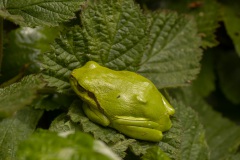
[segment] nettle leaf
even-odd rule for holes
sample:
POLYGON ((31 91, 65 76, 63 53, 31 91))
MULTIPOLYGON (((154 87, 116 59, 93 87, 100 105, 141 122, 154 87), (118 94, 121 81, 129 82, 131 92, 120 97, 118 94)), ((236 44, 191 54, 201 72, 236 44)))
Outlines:
POLYGON ((136 155, 138 156, 145 155, 147 152, 147 150, 153 147, 158 146, 158 143, 153 143, 145 141, 137 141, 137 140, 133 142, 129 145, 130 150, 136 155))
POLYGON ((66 95, 67 94, 53 93, 55 94, 44 95, 37 99, 39 100, 35 102, 33 107, 36 109, 40 109, 48 111, 52 111, 52 110, 68 108, 72 102, 75 97, 66 95))
POLYGON ((225 52, 221 54, 219 59, 217 67, 217 71, 219 76, 219 82, 221 89, 226 97, 233 103, 236 104, 240 104, 240 80, 240 60, 239 56, 234 52, 236 51, 231 51, 229 52, 225 52))
POLYGON ((154 147, 152 148, 147 150, 147 152, 142 158, 142 160, 170 160, 170 158, 158 147, 154 147))
POLYGON ((4 45, 4 53, 1 72, 2 76, 0 78, 0 83, 5 81, 13 77, 18 74, 20 69, 18 68, 22 68, 20 72, 29 73, 34 73, 39 72, 40 67, 37 61, 37 58, 39 54, 47 50, 49 50, 50 46, 49 43, 52 43, 57 35, 59 31, 58 28, 40 27, 33 28, 27 27, 21 27, 17 29, 10 32, 8 41, 6 45, 4 45))
POLYGON ((214 54, 218 51, 216 50, 208 50, 203 56, 203 58, 201 62, 201 70, 196 80, 194 80, 192 84, 194 89, 201 95, 204 97, 208 96, 209 94, 215 90, 215 83, 216 77, 215 79, 214 64, 214 54))
POLYGON ((95 160, 99 159, 106 160, 119 160, 119 158, 113 153, 111 151, 107 146, 100 142, 95 140, 90 136, 86 134, 79 132, 72 133, 70 132, 64 132, 57 134, 58 133, 43 130, 39 130, 33 134, 29 139, 21 143, 19 147, 18 154, 18 159, 44 159, 67 160, 81 160, 90 159, 95 160))
POLYGON ((239 160, 240 158, 240 152, 236 153, 238 154, 229 155, 231 156, 227 157, 227 160, 239 160))
POLYGON ((46 53, 41 56, 40 60, 44 75, 44 80, 48 81, 48 85, 52 87, 56 87, 59 92, 65 92, 65 93, 69 92, 70 88, 69 80, 69 76, 72 70, 79 67, 85 63, 87 59, 85 54, 86 48, 86 47, 83 36, 81 32, 81 28, 79 27, 75 27, 68 30, 64 30, 52 45, 52 51, 46 53))
POLYGON ((240 3, 236 1, 232 0, 224 1, 222 4, 222 15, 224 23, 225 26, 229 36, 230 36, 234 44, 236 50, 239 56, 240 56, 240 27, 239 23, 240 23, 239 15, 239 11, 240 3))
POLYGON ((53 0, 33 0, 35 1, 27 0, 8 0, 0 2, 0 16, 7 19, 12 21, 20 25, 29 26, 57 26, 59 23, 67 21, 76 17, 74 12, 80 10, 80 5, 84 3, 84 0, 57 0, 59 1, 53 0))
POLYGON ((91 1, 88 5, 83 7, 81 15, 82 24, 82 28, 78 27, 70 28, 63 31, 52 46, 52 51, 43 55, 42 63, 42 67, 44 71, 46 81, 48 81, 50 86, 56 87, 58 92, 68 93, 70 91, 69 76, 72 70, 83 65, 87 60, 93 60, 104 66, 117 70, 127 70, 136 71, 153 81, 158 88, 183 86, 187 84, 194 79, 199 70, 199 63, 201 55, 200 44, 200 39, 197 35, 196 25, 193 19, 183 15, 179 15, 173 12, 158 12, 149 17, 152 20, 146 21, 147 17, 142 14, 138 6, 135 5, 132 0, 123 1, 117 0, 105 1, 91 1), (150 36, 148 30, 149 22, 151 21, 150 36))
POLYGON ((118 1, 116 0, 110 1, 104 0, 106 1, 98 1, 90 2, 82 11, 81 17, 83 28, 78 27, 72 28, 69 30, 65 30, 55 42, 52 47, 53 51, 43 55, 42 62, 46 81, 48 81, 50 86, 56 86, 59 92, 68 92, 70 87, 68 80, 70 72, 75 68, 82 66, 87 60, 93 60, 110 68, 117 69, 123 69, 134 70, 140 61, 146 45, 147 25, 147 20, 140 11, 139 7, 134 4, 132 0, 124 1, 118 1))
MULTIPOLYGON (((135 143, 135 140, 133 139, 124 139, 126 140, 119 141, 113 144, 108 144, 109 148, 110 146, 111 148, 114 152, 115 153, 121 157, 122 158, 124 158, 127 154, 127 150, 130 146, 131 148, 134 141, 135 143)), ((144 152, 138 151, 142 153, 138 154, 135 154, 137 153, 133 151, 133 152, 135 155, 139 155, 143 153, 144 152)))
POLYGON ((197 25, 198 30, 198 34, 202 39, 202 48, 213 47, 217 45, 218 45, 218 40, 217 42, 215 32, 218 26, 219 16, 220 18, 219 11, 219 4, 215 1, 217 0, 203 0, 199 1, 193 0, 189 0, 171 1, 167 0, 164 4, 166 4, 162 7, 169 9, 172 9, 176 11, 179 11, 183 13, 186 13, 195 17, 197 25))
POLYGON ((42 77, 41 77, 37 75, 31 75, 23 78, 21 82, 15 83, 9 86, 4 88, 0 88, 0 117, 4 117, 13 115, 16 111, 30 104, 34 101, 34 99, 38 97, 38 91, 43 88, 46 84, 47 83, 43 82, 42 77))
POLYGON ((179 91, 175 90, 171 93, 173 93, 176 95, 177 99, 182 100, 185 104, 190 106, 194 108, 198 113, 200 120, 204 126, 204 127, 206 131, 206 139, 209 146, 210 152, 211 150, 210 159, 213 160, 224 160, 228 158, 229 157, 235 157, 239 150, 240 142, 240 127, 235 124, 229 120, 225 118, 223 118, 221 114, 215 111, 203 100, 201 96, 200 96, 194 92, 193 92, 192 88, 185 88, 179 91))
POLYGON ((132 0, 122 1, 112 0, 114 1, 97 1, 91 2, 83 9, 81 17, 83 28, 77 27, 72 28, 63 32, 62 33, 52 46, 52 51, 43 55, 42 64, 45 79, 49 82, 49 86, 56 86, 59 92, 69 92, 70 87, 69 83, 69 75, 72 70, 83 65, 88 60, 92 60, 114 69, 121 69, 136 70, 136 64, 140 61, 146 45, 146 37, 147 23, 146 19, 140 11, 139 7, 134 4, 132 0))
POLYGON ((205 138, 205 131, 202 124, 200 123, 199 118, 197 114, 194 110, 189 107, 185 106, 179 99, 179 101, 171 100, 171 104, 173 105, 176 110, 176 112, 173 118, 172 117, 173 126, 169 131, 165 133, 163 138, 161 142, 160 140, 159 146, 171 159, 178 160, 184 159, 185 160, 196 160, 209 159, 209 152, 207 144, 205 138))
POLYGON ((4 4, 2 3, 5 1, 0 1, 0 8, 1 6, 0 13, 0 17, 2 17, 8 20, 16 23, 17 24, 23 24, 24 19, 22 19, 24 18, 18 15, 12 15, 8 12, 6 10, 5 12, 3 8, 4 4))
POLYGON ((132 0, 103 0, 101 1, 91 1, 88 5, 83 11, 81 16, 82 20, 84 35, 86 37, 87 43, 89 49, 87 54, 90 59, 97 62, 107 67, 117 70, 131 70, 135 71, 138 67, 145 49, 147 41, 147 26, 148 26, 146 17, 142 13, 139 6, 135 4, 132 0))
MULTIPOLYGON (((101 139, 111 144, 109 145, 113 151, 121 157, 125 157, 126 155, 125 151, 127 150, 129 146, 134 140, 132 139, 120 141, 117 142, 117 140, 113 141, 116 143, 112 143, 112 141, 108 139, 115 136, 111 134, 104 135, 107 133, 107 131, 101 131, 100 127, 97 125, 91 122, 83 115, 82 110, 78 108, 80 103, 81 102, 77 101, 71 107, 68 114, 62 114, 60 115, 52 122, 50 127, 50 131, 59 132, 57 133, 66 132, 73 132, 77 131, 82 130, 87 133, 90 133, 99 139, 101 139), (101 138, 97 134, 101 135, 102 134, 101 138), (79 124, 80 121, 80 126, 79 124)), ((123 135, 120 136, 123 137, 123 135)))
POLYGON ((195 21, 192 18, 172 12, 157 12, 149 16, 150 19, 151 17, 150 35, 148 48, 142 60, 140 68, 138 72, 144 76, 148 77, 150 79, 156 84, 158 88, 171 87, 175 87, 185 85, 195 78, 199 71, 199 62, 201 55, 201 50, 199 49, 200 43, 200 38, 195 34, 197 33, 195 21))
POLYGON ((57 133, 66 132, 71 131, 69 132, 75 131, 73 132, 80 130, 80 128, 78 124, 74 123, 70 120, 69 116, 64 113, 63 113, 53 120, 49 128, 50 131, 59 132, 57 133))
POLYGON ((3 119, 0 123, 0 158, 3 159, 16 159, 16 153, 18 146, 18 144, 22 141, 26 139, 33 133, 38 122, 43 113, 43 111, 31 109, 32 108, 26 108, 26 109, 18 111, 13 117, 3 119))

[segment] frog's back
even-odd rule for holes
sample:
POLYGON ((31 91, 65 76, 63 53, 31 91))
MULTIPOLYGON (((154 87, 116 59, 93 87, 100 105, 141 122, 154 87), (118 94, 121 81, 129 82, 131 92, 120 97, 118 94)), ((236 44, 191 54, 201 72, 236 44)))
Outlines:
POLYGON ((127 71, 114 71, 110 72, 99 72, 97 81, 93 81, 91 85, 94 86, 90 92, 94 93, 94 95, 98 97, 99 103, 104 109, 106 113, 113 113, 114 116, 114 111, 118 116, 120 112, 124 116, 134 116, 149 117, 150 116, 157 119, 160 115, 158 114, 163 112, 160 111, 164 110, 161 94, 153 84, 152 82, 145 78, 133 72, 127 71))

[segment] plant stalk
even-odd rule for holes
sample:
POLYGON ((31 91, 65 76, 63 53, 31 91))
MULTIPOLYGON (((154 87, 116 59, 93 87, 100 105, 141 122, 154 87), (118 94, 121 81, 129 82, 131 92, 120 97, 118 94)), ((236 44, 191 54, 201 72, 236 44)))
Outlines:
POLYGON ((2 62, 3 56, 3 18, 0 17, 0 77, 1 75, 2 62))

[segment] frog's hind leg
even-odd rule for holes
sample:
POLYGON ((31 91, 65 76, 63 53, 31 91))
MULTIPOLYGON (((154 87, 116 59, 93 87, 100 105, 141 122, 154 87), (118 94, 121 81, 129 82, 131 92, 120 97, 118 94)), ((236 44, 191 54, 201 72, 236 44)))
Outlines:
POLYGON ((159 124, 158 124, 155 122, 140 118, 136 118, 130 117, 132 118, 126 117, 118 117, 119 119, 114 119, 110 125, 111 127, 116 129, 126 135, 133 138, 143 140, 155 142, 157 142, 161 140, 163 136, 162 131, 159 130, 159 124))
POLYGON ((84 102, 82 107, 84 112, 89 119, 94 122, 104 126, 108 126, 110 123, 109 119, 102 113, 99 111, 89 106, 85 103, 84 102))
POLYGON ((145 140, 147 141, 158 142, 162 139, 163 135, 161 131, 156 130, 148 128, 145 128, 137 126, 126 126, 120 125, 117 130, 118 130, 124 134, 135 139, 145 140))

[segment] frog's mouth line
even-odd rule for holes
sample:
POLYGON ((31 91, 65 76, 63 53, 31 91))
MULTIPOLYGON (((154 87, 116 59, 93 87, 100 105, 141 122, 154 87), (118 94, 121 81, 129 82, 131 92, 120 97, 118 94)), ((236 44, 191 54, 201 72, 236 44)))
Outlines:
POLYGON ((80 85, 75 77, 71 75, 70 77, 72 82, 71 86, 72 85, 73 85, 77 87, 78 88, 73 90, 80 96, 80 97, 83 101, 86 99, 84 99, 79 95, 83 94, 87 94, 89 98, 93 100, 94 101, 95 101, 96 104, 98 109, 103 113, 104 113, 104 111, 100 105, 94 93, 91 92, 87 90, 82 86, 80 85))
POLYGON ((94 94, 94 93, 87 91, 88 96, 92 99, 94 100, 97 105, 97 107, 99 110, 100 111, 103 113, 104 113, 104 111, 102 107, 100 105, 95 95, 94 94))

